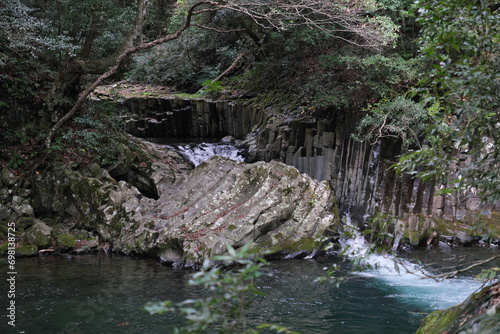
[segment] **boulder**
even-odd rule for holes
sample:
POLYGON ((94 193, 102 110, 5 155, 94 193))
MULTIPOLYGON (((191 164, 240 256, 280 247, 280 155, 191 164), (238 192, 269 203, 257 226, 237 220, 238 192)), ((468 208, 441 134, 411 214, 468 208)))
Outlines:
POLYGON ((163 148, 148 144, 147 148, 155 157, 152 163, 141 162, 141 173, 147 174, 159 194, 156 199, 142 193, 132 184, 123 180, 117 181, 100 172, 95 165, 83 171, 64 170, 48 171, 42 175, 37 175, 33 181, 32 204, 35 212, 49 218, 56 218, 58 222, 52 222, 54 247, 81 252, 88 251, 88 245, 82 244, 81 231, 85 230, 99 236, 99 242, 111 244, 114 251, 130 254, 154 255, 163 261, 178 265, 202 263, 205 258, 225 253, 227 244, 237 249, 250 242, 260 254, 268 252, 292 253, 299 251, 313 251, 319 247, 321 237, 336 223, 334 197, 327 183, 315 180, 292 167, 279 162, 246 164, 220 157, 213 157, 192 170, 177 153, 167 152, 163 148))
POLYGON ((289 166, 279 162, 246 164, 216 156, 201 164, 195 169, 172 191, 161 194, 158 201, 143 201, 131 216, 131 222, 123 227, 114 245, 114 249, 127 253, 156 253, 163 261, 175 263, 183 261, 189 264, 201 263, 206 258, 224 253, 228 244, 236 248, 252 242, 259 252, 294 252, 298 250, 312 251, 318 247, 318 240, 334 224, 335 218, 332 212, 334 204, 332 193, 326 183, 317 181, 289 166))
POLYGON ((67 250, 72 248, 76 246, 76 241, 73 235, 68 233, 64 233, 56 236, 57 244, 57 246, 63 250, 67 250))
POLYGON ((51 242, 52 228, 50 227, 42 221, 35 218, 33 225, 28 229, 26 231, 24 236, 28 244, 34 245, 38 247, 44 247, 49 246, 51 242))
POLYGON ((22 197, 18 196, 13 196, 12 200, 11 207, 17 215, 18 217, 27 216, 33 216, 34 213, 33 208, 29 203, 28 200, 22 197))
POLYGON ((0 182, 10 187, 11 186, 13 186, 19 179, 19 177, 15 175, 6 167, 4 167, 0 172, 0 182))
POLYGON ((17 246, 15 250, 15 253, 17 257, 32 256, 37 254, 38 250, 37 246, 33 245, 25 244, 21 244, 17 246))

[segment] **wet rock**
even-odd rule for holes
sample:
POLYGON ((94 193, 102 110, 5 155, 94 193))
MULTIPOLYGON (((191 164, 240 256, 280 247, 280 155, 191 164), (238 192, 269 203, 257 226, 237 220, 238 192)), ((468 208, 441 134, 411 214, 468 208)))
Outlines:
POLYGON ((13 196, 12 200, 11 207, 16 214, 20 217, 25 216, 33 216, 34 212, 33 207, 29 204, 28 200, 22 197, 18 196, 13 196))
POLYGON ((456 235, 455 236, 459 244, 464 245, 468 245, 473 242, 474 238, 472 236, 468 235, 466 231, 457 231, 456 235))
POLYGON ((68 233, 64 233, 64 234, 57 235, 56 238, 58 247, 62 249, 63 250, 67 250, 72 248, 75 247, 76 243, 76 241, 73 235, 68 233))
POLYGON ((8 220, 6 219, 10 217, 11 217, 13 212, 12 211, 8 205, 0 203, 0 221, 8 220))
POLYGON ((77 240, 76 244, 73 251, 72 252, 76 254, 86 254, 92 252, 93 249, 98 247, 98 243, 88 242, 82 242, 77 240))
POLYGON ((0 187, 0 200, 6 200, 10 198, 10 193, 11 191, 6 187, 0 187))
POLYGON ((23 218, 19 218, 16 222, 16 230, 17 232, 21 232, 26 230, 34 224, 34 223, 38 220, 32 217, 21 217, 23 218))
POLYGON ((451 334, 460 333, 472 333, 489 334, 498 333, 498 325, 500 322, 500 283, 495 283, 470 296, 466 301, 459 305, 443 310, 434 311, 425 318, 416 334, 436 334, 447 333, 451 334))
POLYGON ((226 136, 222 138, 221 141, 221 142, 226 143, 232 143, 236 141, 236 139, 232 136, 226 136))
POLYGON ((16 256, 20 257, 27 256, 32 256, 37 254, 38 248, 38 247, 34 245, 21 244, 15 249, 16 255, 16 256))
MULTIPOLYGON (((163 261, 180 266, 196 264, 211 256, 224 253, 228 244, 236 248, 252 242, 259 252, 280 252, 284 254, 302 251, 312 251, 320 245, 317 239, 335 225, 334 198, 327 183, 315 180, 294 168, 278 162, 246 164, 219 157, 214 157, 193 170, 185 164, 180 156, 160 150, 154 147, 147 148, 158 158, 153 163, 141 163, 142 172, 149 172, 148 177, 158 191, 158 200, 142 195, 135 186, 125 181, 116 181, 93 165, 80 172, 71 170, 48 171, 44 174, 34 176, 32 192, 34 211, 47 217, 53 227, 54 247, 83 254, 93 248, 86 241, 89 236, 87 231, 98 234, 101 241, 113 246, 114 251, 130 254, 143 254, 154 255, 163 261)), ((25 217, 26 229, 37 231, 41 225, 29 217, 25 217)), ((29 238, 32 242, 36 237, 31 233, 29 238)))

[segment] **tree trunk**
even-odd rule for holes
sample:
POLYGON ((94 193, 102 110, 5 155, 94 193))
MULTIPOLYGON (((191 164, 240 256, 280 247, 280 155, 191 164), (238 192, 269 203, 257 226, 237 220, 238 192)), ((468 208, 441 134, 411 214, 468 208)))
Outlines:
MULTIPOLYGON (((77 68, 83 70, 87 71, 83 73, 94 73, 103 66, 107 66, 108 62, 112 65, 83 91, 79 94, 78 98, 70 110, 54 124, 47 135, 44 146, 49 147, 56 132, 60 127, 74 116, 87 98, 102 82, 117 73, 128 57, 130 55, 141 50, 147 49, 155 46, 178 38, 185 30, 191 26, 192 16, 198 14, 194 11, 199 7, 212 2, 210 0, 197 2, 189 8, 184 24, 177 29, 174 33, 164 36, 149 42, 144 43, 134 46, 134 42, 141 33, 146 12, 147 0, 139 0, 135 25, 120 49, 118 54, 109 58, 98 61, 83 61, 76 59, 73 64, 77 64, 77 68)), ((68 71, 77 71, 69 67, 68 71)))

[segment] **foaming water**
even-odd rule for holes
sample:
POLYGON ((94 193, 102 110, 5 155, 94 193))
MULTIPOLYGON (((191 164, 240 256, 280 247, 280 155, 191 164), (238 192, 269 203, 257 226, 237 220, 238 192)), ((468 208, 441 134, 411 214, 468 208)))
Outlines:
POLYGON ((222 156, 237 161, 244 161, 243 150, 231 143, 226 143, 222 142, 216 143, 211 143, 201 142, 203 143, 191 144, 165 145, 166 147, 179 153, 196 167, 203 162, 214 156, 222 156))
POLYGON ((432 273, 423 268, 423 266, 407 260, 386 254, 378 254, 371 251, 371 246, 353 225, 347 215, 346 225, 351 235, 342 241, 343 254, 352 259, 358 260, 369 269, 356 272, 359 276, 374 278, 382 282, 377 288, 387 290, 388 296, 400 299, 406 303, 414 303, 425 305, 431 309, 443 309, 461 303, 471 294, 481 287, 481 283, 477 281, 472 277, 457 277, 440 280, 432 273))

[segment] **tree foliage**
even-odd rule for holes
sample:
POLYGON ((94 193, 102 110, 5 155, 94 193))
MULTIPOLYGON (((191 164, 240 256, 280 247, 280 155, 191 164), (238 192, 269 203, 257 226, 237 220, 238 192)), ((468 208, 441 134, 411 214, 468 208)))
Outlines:
MULTIPOLYGON (((12 52, 19 57, 23 58, 28 57, 37 57, 47 49, 52 50, 65 51, 72 55, 74 54, 75 48, 70 42, 69 37, 61 35, 55 34, 55 28, 52 21, 46 18, 40 18, 34 15, 38 9, 26 5, 19 0, 6 0, 0 7, 0 35, 1 45, 12 52)), ((6 63, 8 54, 2 53, 0 60, 0 66, 6 63)))
POLYGON ((359 141, 369 141, 374 144, 383 138, 391 138, 402 141, 403 147, 407 148, 420 145, 421 136, 428 119, 426 111, 422 106, 402 96, 398 96, 394 100, 390 101, 382 99, 373 106, 368 107, 369 113, 357 124, 357 133, 352 136, 359 141))
POLYGON ((420 177, 444 179, 450 174, 456 176, 451 187, 469 187, 488 198, 498 198, 500 194, 500 178, 497 171, 500 152, 498 144, 500 125, 500 35, 499 30, 500 14, 497 2, 488 0, 464 1, 425 0, 418 3, 418 21, 422 28, 420 40, 422 55, 432 62, 433 68, 423 78, 417 91, 424 104, 432 107, 429 112, 432 121, 426 130, 427 145, 421 149, 401 157, 397 170, 406 170, 420 177), (464 153, 468 161, 459 160, 464 153))
POLYGON ((75 115, 88 95, 101 83, 117 73, 131 54, 154 47, 163 43, 178 39, 188 28, 195 26, 204 29, 223 32, 227 30, 212 25, 205 19, 221 12, 230 11, 242 14, 250 18, 259 25, 271 29, 281 30, 297 25, 310 26, 334 34, 338 38, 360 46, 379 47, 386 44, 394 38, 395 25, 390 24, 390 20, 383 17, 372 17, 367 14, 377 9, 376 3, 371 1, 364 1, 356 2, 340 0, 334 2, 318 0, 296 1, 268 1, 260 2, 213 0, 188 1, 179 6, 178 11, 180 18, 176 24, 172 24, 175 30, 153 40, 145 41, 141 38, 148 6, 148 0, 138 0, 135 22, 115 55, 98 61, 89 61, 83 58, 69 60, 65 65, 52 89, 52 101, 58 93, 63 95, 73 90, 78 81, 80 73, 100 73, 101 66, 97 70, 95 65, 102 65, 103 73, 80 93, 75 103, 65 115, 59 118, 49 132, 46 141, 46 146, 49 147, 56 132, 60 127, 75 115))

